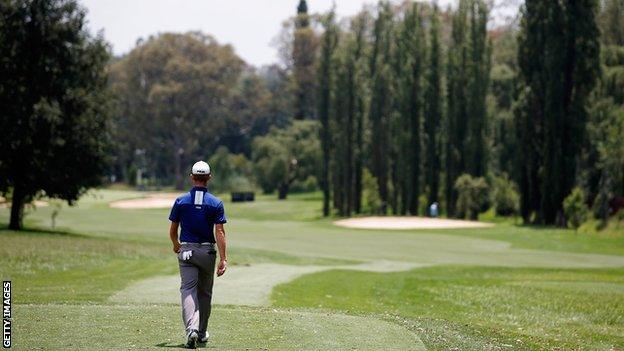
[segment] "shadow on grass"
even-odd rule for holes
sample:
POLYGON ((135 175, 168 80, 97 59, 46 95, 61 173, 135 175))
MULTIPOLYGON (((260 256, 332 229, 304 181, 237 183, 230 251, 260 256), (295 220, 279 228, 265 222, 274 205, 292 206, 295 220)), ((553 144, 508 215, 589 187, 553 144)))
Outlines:
POLYGON ((79 238, 92 238, 90 236, 69 231, 70 230, 54 229, 48 229, 33 227, 24 228, 19 231, 12 230, 7 227, 9 226, 4 225, 0 225, 0 234, 3 232, 10 232, 18 234, 31 235, 55 235, 72 237, 79 238))
MULTIPOLYGON (((182 344, 168 344, 167 342, 163 342, 155 345, 156 347, 167 348, 177 348, 186 349, 185 344, 181 343, 182 344)), ((198 348, 207 348, 206 343, 198 343, 197 349, 198 348)))
POLYGON ((185 344, 181 343, 182 344, 168 344, 167 342, 163 342, 155 345, 156 347, 169 348, 178 348, 185 349, 185 344))

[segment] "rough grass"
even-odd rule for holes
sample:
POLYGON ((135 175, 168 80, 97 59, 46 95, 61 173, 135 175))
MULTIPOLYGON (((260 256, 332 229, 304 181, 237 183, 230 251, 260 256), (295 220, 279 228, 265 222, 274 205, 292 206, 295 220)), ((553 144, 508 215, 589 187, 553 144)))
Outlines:
POLYGON ((455 347, 462 350, 485 348, 482 344, 475 348, 470 345, 475 336, 497 342, 493 345, 509 344, 518 349, 576 350, 620 350, 624 345, 624 269, 561 270, 545 269, 458 267, 426 267, 410 271, 384 274, 338 270, 304 276, 274 289, 272 300, 277 307, 312 307, 354 312, 387 314, 406 319, 405 323, 417 331, 429 350, 447 350, 455 347), (461 327, 459 334, 467 335, 465 345, 464 338, 445 333, 429 333, 429 329, 440 330, 435 321, 448 321, 461 327))
MULTIPOLYGON (((0 248, 0 274, 3 279, 12 280, 16 287, 14 297, 15 303, 82 302, 102 302, 117 291, 136 281, 156 275, 171 275, 177 273, 177 261, 169 246, 150 243, 143 244, 133 241, 128 242, 103 238, 56 232, 49 233, 37 231, 15 232, 1 229, 2 244, 0 248)), ((299 257, 268 251, 233 248, 230 252, 232 266, 271 262, 293 265, 331 265, 356 263, 352 261, 309 257, 299 257)))

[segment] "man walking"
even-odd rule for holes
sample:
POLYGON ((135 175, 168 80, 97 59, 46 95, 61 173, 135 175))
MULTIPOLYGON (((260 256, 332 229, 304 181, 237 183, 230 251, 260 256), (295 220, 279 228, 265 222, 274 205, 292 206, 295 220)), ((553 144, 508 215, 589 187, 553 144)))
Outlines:
POLYGON ((218 249, 220 259, 217 269, 217 276, 223 275, 227 267, 226 244, 224 225, 226 219, 222 201, 207 191, 207 184, 211 177, 211 171, 209 166, 206 162, 200 161, 194 164, 192 168, 191 179, 193 186, 189 192, 176 199, 169 217, 171 222, 169 234, 173 245, 173 251, 178 254, 178 258, 181 280, 180 288, 183 320, 187 335, 186 348, 196 348, 198 343, 206 343, 209 336, 207 326, 211 311, 211 302, 216 255, 215 242, 218 249), (180 236, 178 240, 178 227, 181 223, 180 236))

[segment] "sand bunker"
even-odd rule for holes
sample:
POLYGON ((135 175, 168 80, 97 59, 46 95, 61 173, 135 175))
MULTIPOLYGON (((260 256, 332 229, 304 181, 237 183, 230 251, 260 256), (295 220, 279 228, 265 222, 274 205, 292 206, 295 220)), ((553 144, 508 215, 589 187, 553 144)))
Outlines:
POLYGON ((464 228, 481 228, 494 226, 493 224, 473 221, 437 218, 415 217, 389 217, 370 217, 352 218, 335 221, 334 224, 341 227, 368 229, 389 229, 393 230, 412 229, 441 229, 464 228))
MULTIPOLYGON (((33 202, 25 205, 27 208, 38 207, 45 207, 49 205, 48 201, 37 200, 33 202)), ((2 197, 0 197, 0 208, 9 208, 11 207, 11 203, 6 199, 2 197)))
POLYGON ((113 208, 128 209, 143 209, 166 208, 170 208, 172 205, 175 199, 181 195, 181 193, 152 193, 143 198, 113 201, 108 205, 113 208))

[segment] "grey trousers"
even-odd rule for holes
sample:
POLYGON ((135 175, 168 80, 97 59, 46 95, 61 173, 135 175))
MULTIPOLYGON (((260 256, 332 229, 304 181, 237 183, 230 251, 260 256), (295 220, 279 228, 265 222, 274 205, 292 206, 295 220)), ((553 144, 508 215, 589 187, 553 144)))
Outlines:
POLYGON ((211 311, 211 302, 216 256, 216 252, 213 245, 205 245, 186 243, 181 245, 180 253, 178 254, 178 258, 181 280, 180 291, 181 295, 182 315, 187 334, 192 330, 198 330, 201 336, 205 335, 211 311), (183 261, 183 252, 193 251, 191 257, 183 261))

